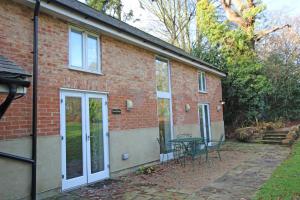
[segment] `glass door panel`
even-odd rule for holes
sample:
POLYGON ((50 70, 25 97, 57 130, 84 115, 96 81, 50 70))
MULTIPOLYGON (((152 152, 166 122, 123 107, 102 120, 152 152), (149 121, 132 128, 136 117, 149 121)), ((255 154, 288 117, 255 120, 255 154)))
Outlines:
POLYGON ((103 120, 102 103, 102 99, 100 98, 89 98, 89 119, 90 141, 90 148, 91 164, 90 162, 91 168, 91 174, 102 171, 104 170, 104 157, 103 136, 103 120))
POLYGON ((83 176, 83 163, 82 140, 82 109, 81 103, 82 105, 81 97, 65 97, 66 117, 66 171, 66 179, 71 179, 77 177, 83 176))
POLYGON ((108 114, 107 109, 107 103, 106 105, 107 98, 105 95, 91 94, 86 94, 87 110, 87 133, 88 137, 87 144, 87 155, 88 183, 90 183, 109 177, 109 172, 108 165, 109 161, 108 142, 108 134, 107 136, 108 128, 108 123, 107 118, 108 114))
POLYGON ((202 125, 204 125, 203 110, 201 104, 199 107, 199 114, 200 128, 200 134, 202 138, 205 138, 204 126, 202 125))
POLYGON ((204 114, 205 122, 206 138, 209 143, 211 141, 210 134, 210 122, 208 105, 204 105, 204 114))
POLYGON ((85 183, 87 177, 86 168, 86 152, 85 117, 85 106, 84 108, 85 100, 82 94, 70 92, 62 92, 61 95, 61 125, 62 163, 62 190, 68 189, 85 183))
POLYGON ((207 104, 200 104, 198 109, 200 130, 200 136, 205 139, 208 143, 209 144, 211 140, 210 124, 210 120, 209 105, 207 104))
POLYGON ((160 148, 160 153, 163 154, 164 154, 166 150, 169 150, 170 146, 168 143, 171 139, 171 129, 170 104, 170 100, 168 99, 158 98, 158 110, 159 126, 159 130, 160 148))

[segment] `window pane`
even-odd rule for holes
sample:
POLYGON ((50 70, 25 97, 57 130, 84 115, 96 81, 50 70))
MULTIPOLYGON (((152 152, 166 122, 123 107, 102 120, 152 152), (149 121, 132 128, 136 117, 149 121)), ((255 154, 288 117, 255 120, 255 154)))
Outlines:
POLYGON ((87 63, 88 69, 95 71, 99 70, 98 69, 98 58, 97 60, 98 54, 98 50, 97 39, 96 37, 88 36, 87 43, 87 63))
POLYGON ((209 126, 210 122, 209 124, 210 121, 209 116, 208 112, 209 113, 208 105, 204 105, 204 109, 205 121, 206 135, 207 141, 208 141, 212 140, 210 139, 209 128, 210 128, 209 126))
POLYGON ((198 81, 199 87, 199 91, 203 91, 202 77, 202 73, 198 73, 198 81))
POLYGON ((165 92, 169 92, 169 76, 168 63, 160 60, 156 60, 156 79, 157 91, 165 92))
POLYGON ((70 34, 70 51, 70 62, 71 66, 78 67, 83 67, 83 50, 82 45, 83 47, 83 37, 82 33, 78 31, 72 30, 70 34))
POLYGON ((82 121, 81 98, 79 97, 66 97, 66 105, 65 103, 66 111, 66 178, 69 179, 81 176, 83 175, 83 166, 82 143, 82 121))
POLYGON ((200 127, 200 133, 202 138, 205 138, 204 131, 204 126, 203 111, 203 107, 201 104, 199 107, 199 113, 200 127))
POLYGON ((171 139, 171 127, 170 108, 170 100, 168 99, 163 99, 159 98, 158 101, 157 107, 158 107, 159 128, 160 149, 160 153, 164 154, 170 147, 168 144, 171 139))
POLYGON ((102 99, 100 98, 89 98, 89 110, 90 140, 90 144, 91 164, 90 162, 91 168, 91 173, 96 173, 104 170, 104 157, 103 136, 103 132, 102 103, 102 99))
POLYGON ((205 79, 205 73, 202 73, 202 85, 203 89, 201 90, 206 91, 206 79, 205 81, 206 77, 205 79))

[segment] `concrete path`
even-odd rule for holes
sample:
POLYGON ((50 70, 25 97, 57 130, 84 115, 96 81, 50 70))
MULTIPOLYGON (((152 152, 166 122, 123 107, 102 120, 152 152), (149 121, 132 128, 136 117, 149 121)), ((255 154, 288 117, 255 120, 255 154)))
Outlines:
POLYGON ((263 145, 256 149, 253 149, 254 156, 228 172, 207 186, 206 186, 199 191, 193 194, 189 199, 216 199, 229 200, 238 199, 236 200, 245 199, 250 199, 254 197, 255 193, 266 180, 271 176, 272 172, 288 155, 290 151, 289 148, 276 145, 263 145))

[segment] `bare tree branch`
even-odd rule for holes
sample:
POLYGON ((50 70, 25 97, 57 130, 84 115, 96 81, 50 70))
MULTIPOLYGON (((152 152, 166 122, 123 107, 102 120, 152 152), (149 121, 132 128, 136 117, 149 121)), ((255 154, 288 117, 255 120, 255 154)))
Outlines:
POLYGON ((291 25, 290 24, 286 24, 282 26, 278 26, 268 30, 264 30, 256 34, 255 35, 255 41, 259 41, 260 40, 264 37, 272 33, 285 28, 291 28, 291 25))

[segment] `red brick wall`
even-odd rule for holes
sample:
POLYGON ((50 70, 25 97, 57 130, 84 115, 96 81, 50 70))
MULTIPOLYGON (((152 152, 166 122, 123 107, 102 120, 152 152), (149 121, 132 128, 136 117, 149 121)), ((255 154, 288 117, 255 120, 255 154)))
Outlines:
POLYGON ((189 124, 194 124, 198 123, 198 110, 197 105, 200 103, 210 103, 210 113, 211 121, 223 121, 223 111, 217 112, 217 105, 220 105, 220 101, 222 98, 222 91, 221 82, 220 78, 209 73, 206 73, 207 93, 200 93, 198 90, 198 70, 178 62, 171 62, 172 89, 173 113, 173 117, 174 125, 189 124), (185 104, 189 104, 191 108, 189 112, 185 111, 185 104))
MULTIPOLYGON (((31 15, 27 14, 31 11, 25 7, 15 6, 7 0, 0 2, 0 54, 5 56, 14 61, 28 70, 31 69, 32 63, 32 54, 30 53, 32 50, 32 32, 31 28, 32 26, 31 15)), ((30 98, 31 92, 29 91, 27 96, 26 96, 21 99, 17 100, 13 103, 0 121, 0 139, 15 137, 30 133, 31 127, 30 108, 31 110, 30 98)), ((3 96, 1 96, 0 100, 3 100, 3 96)))
MULTIPOLYGON (((101 62, 103 75, 97 75, 68 69, 68 33, 69 25, 65 22, 41 13, 39 32, 39 66, 38 129, 39 135, 52 135, 59 134, 60 119, 59 110, 59 96, 60 88, 71 88, 87 90, 104 91, 109 92, 109 130, 119 130, 150 127, 158 127, 156 108, 155 56, 155 54, 137 47, 116 40, 106 36, 101 36, 102 58, 101 62), (131 99, 135 107, 130 111, 125 111, 125 99, 131 99), (113 108, 119 108, 123 111, 121 115, 112 115, 110 111, 113 108)), ((24 67, 27 71, 32 72, 32 23, 31 18, 33 10, 7 0, 1 0, 0 5, 0 53, 24 67)), ((221 91, 220 80, 214 76, 208 76, 208 95, 198 94, 197 69, 172 61, 172 81, 174 124, 188 124, 197 122, 196 103, 206 100, 213 104, 218 103, 221 98, 221 91), (190 103, 192 110, 188 113, 183 112, 185 103, 190 103)), ((14 102, 0 121, 0 139, 23 136, 31 133, 31 90, 26 96, 14 102)), ((222 113, 215 112, 217 106, 211 106, 212 111, 211 116, 213 120, 222 120, 222 113)))

